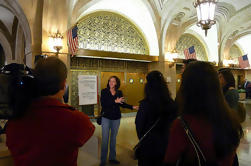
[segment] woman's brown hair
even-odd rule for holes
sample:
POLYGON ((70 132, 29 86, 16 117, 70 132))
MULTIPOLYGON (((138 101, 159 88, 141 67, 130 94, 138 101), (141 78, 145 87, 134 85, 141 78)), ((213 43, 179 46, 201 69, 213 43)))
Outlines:
POLYGON ((213 126, 214 145, 216 152, 216 156, 220 158, 234 151, 237 147, 243 134, 242 128, 236 117, 232 114, 230 109, 226 102, 219 82, 218 75, 216 71, 213 66, 206 62, 194 62, 188 65, 182 76, 182 81, 179 95, 177 99, 178 104, 180 108, 180 112, 183 114, 188 114, 202 117, 208 121, 213 126))

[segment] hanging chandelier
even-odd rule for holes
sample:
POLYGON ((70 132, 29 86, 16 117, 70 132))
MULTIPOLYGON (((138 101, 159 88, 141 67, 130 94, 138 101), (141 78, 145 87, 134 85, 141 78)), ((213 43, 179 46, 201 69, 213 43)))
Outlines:
POLYGON ((194 5, 197 11, 197 16, 198 20, 197 25, 203 29, 204 31, 205 29, 205 36, 207 36, 207 30, 211 28, 211 26, 215 24, 217 22, 214 20, 216 4, 218 0, 195 0, 194 5))

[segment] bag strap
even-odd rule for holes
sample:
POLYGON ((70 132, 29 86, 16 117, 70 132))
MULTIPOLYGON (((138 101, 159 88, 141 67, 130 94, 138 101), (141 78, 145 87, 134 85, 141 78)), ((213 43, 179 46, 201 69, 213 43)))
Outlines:
POLYGON ((160 119, 159 117, 156 121, 150 128, 140 139, 138 143, 133 149, 136 149, 140 143, 140 141, 141 143, 144 139, 153 128, 157 125, 160 120, 160 119))
POLYGON ((200 147, 194 137, 192 131, 187 123, 183 118, 184 117, 179 116, 178 118, 181 122, 186 134, 188 137, 193 146, 196 153, 197 159, 198 157, 198 162, 199 166, 201 166, 201 160, 199 154, 201 155, 205 163, 206 161, 206 160, 205 156, 202 151, 200 147))

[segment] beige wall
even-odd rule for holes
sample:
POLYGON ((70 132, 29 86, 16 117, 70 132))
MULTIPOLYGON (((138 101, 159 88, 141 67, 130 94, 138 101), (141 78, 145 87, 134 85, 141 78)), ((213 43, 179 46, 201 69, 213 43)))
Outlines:
POLYGON ((246 70, 245 73, 245 79, 249 80, 250 82, 251 80, 251 70, 246 70))
POLYGON ((54 1, 48 0, 32 0, 28 3, 27 4, 27 0, 19 0, 19 3, 23 10, 27 18, 31 30, 32 38, 32 47, 33 61, 35 55, 40 54, 47 52, 51 52, 54 50, 50 50, 48 43, 49 36, 57 32, 58 30, 64 36, 63 43, 63 48, 60 52, 68 53, 66 30, 68 29, 67 25, 68 21, 68 11, 67 0, 64 1, 60 0, 52 0, 54 1), (54 9, 56 8, 57 10, 54 9))
POLYGON ((44 5, 42 18, 43 22, 42 27, 42 51, 45 52, 50 52, 54 50, 50 50, 48 43, 48 37, 53 34, 57 32, 57 31, 63 35, 63 46, 62 50, 59 51, 65 53, 69 52, 68 51, 67 42, 67 35, 66 37, 67 29, 71 28, 69 27, 68 26, 68 15, 69 7, 67 1, 68 0, 44 0, 44 5), (56 8, 57 10, 54 9, 56 8))
POLYGON ((19 0, 19 3, 23 10, 29 23, 30 28, 31 32, 32 40, 32 52, 33 56, 32 61, 34 57, 34 55, 41 54, 42 34, 42 21, 43 5, 43 1, 39 0, 32 0, 28 3, 27 4, 27 0, 19 0))

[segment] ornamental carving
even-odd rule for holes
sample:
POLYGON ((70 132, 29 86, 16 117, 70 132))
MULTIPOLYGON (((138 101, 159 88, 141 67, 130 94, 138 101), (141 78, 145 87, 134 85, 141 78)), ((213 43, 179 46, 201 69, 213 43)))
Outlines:
POLYGON ((115 52, 119 52, 135 54, 142 54, 149 55, 149 51, 147 43, 143 35, 134 24, 124 17, 118 14, 104 11, 101 11, 90 14, 86 16, 77 24, 78 28, 78 32, 79 48, 85 49, 96 50, 108 51, 115 52))
POLYGON ((240 63, 238 61, 238 57, 242 56, 242 53, 240 49, 237 45, 234 44, 230 49, 229 54, 230 59, 232 59, 236 65, 237 64, 240 63))

